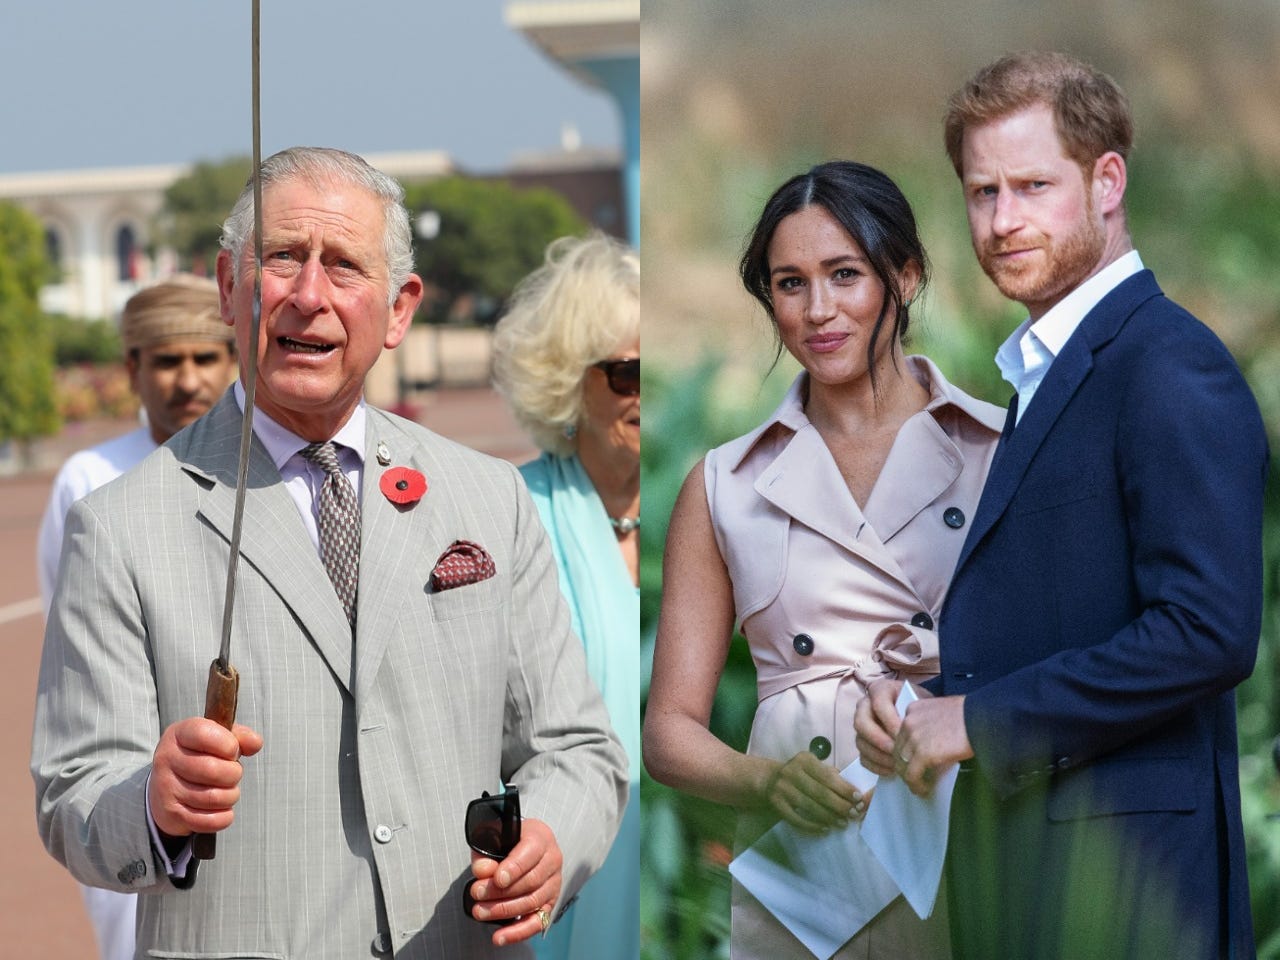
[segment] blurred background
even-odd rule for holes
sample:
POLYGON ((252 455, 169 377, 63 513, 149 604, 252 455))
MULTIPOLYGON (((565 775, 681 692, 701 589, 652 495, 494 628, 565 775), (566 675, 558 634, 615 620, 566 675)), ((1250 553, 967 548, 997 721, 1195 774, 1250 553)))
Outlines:
MULTIPOLYGON (((1012 392, 992 363, 996 347, 1025 314, 999 296, 973 259, 959 187, 942 146, 941 119, 946 97, 979 66, 1012 49, 1065 49, 1115 76, 1132 101, 1137 129, 1126 202, 1135 244, 1167 293, 1215 329, 1234 353, 1262 406, 1274 455, 1267 504, 1264 632, 1254 675, 1238 692, 1242 787, 1256 934, 1260 957, 1280 958, 1280 782, 1272 757, 1280 722, 1277 667, 1280 528, 1280 244, 1280 7, 1271 0, 1067 0, 971 0, 963 5, 933 0, 796 0, 785 5, 757 0, 645 0, 641 35, 642 211, 645 378, 642 628, 648 662, 660 602, 665 521, 685 473, 708 448, 749 430, 772 409, 798 369, 787 356, 770 372, 775 346, 768 320, 737 280, 736 264, 759 209, 777 184, 818 161, 846 157, 881 167, 900 183, 916 211, 933 264, 933 282, 914 317, 912 349, 930 355, 955 382, 976 395, 1005 406, 1012 392)), ((644 780, 642 935, 645 958, 726 958, 732 813, 644 780)), ((744 641, 735 641, 713 711, 713 730, 742 749, 756 704, 755 676, 744 641)))

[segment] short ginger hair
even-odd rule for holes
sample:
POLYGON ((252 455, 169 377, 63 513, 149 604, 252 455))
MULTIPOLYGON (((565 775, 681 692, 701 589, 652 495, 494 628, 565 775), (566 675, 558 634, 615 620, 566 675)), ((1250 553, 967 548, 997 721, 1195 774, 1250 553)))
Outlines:
POLYGON ((1087 182, 1096 160, 1106 152, 1115 152, 1127 161, 1133 140, 1133 120, 1127 96, 1110 76, 1065 53, 1033 51, 1009 54, 980 69, 949 99, 944 122, 945 147, 957 176, 963 179, 962 149, 965 132, 970 127, 989 123, 1040 103, 1052 109, 1059 138, 1066 154, 1083 170, 1087 182))

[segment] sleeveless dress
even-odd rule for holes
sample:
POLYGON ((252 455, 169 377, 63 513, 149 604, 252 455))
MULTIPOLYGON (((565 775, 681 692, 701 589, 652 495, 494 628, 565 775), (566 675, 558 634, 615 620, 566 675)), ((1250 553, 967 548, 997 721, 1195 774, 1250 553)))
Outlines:
MULTIPOLYGON (((715 536, 732 581, 736 622, 748 643, 757 672, 758 702, 747 753, 783 761, 808 748, 840 770, 856 759, 853 709, 870 682, 885 675, 922 681, 938 673, 937 617, 1000 435, 1005 411, 952 387, 929 359, 914 355, 903 362, 931 396, 926 408, 903 423, 864 508, 855 502, 823 440, 803 411, 807 374, 801 372, 774 413, 756 430, 707 453, 705 482, 715 536)), ((902 958, 940 960, 950 955, 943 893, 932 916, 921 922, 900 896, 837 953, 837 958, 902 958)), ((807 956, 805 947, 741 886, 734 882, 730 950, 734 960, 807 956)), ((740 815, 736 849, 747 846, 775 821, 747 814, 740 815)))

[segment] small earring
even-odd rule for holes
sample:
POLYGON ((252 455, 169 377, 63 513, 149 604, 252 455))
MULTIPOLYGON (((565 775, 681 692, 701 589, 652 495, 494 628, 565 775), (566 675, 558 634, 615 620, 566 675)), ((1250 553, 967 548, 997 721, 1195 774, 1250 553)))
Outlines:
POLYGON ((912 297, 904 300, 902 305, 904 309, 909 308, 913 301, 912 297))
POLYGON ((572 440, 576 436, 577 430, 576 424, 572 423, 566 423, 563 428, 563 433, 566 439, 572 440))

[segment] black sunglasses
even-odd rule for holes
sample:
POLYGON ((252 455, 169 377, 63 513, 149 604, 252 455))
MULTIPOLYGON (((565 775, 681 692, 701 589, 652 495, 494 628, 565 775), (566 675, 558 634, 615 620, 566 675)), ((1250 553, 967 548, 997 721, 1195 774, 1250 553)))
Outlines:
MULTIPOLYGON (((504 794, 494 796, 484 791, 481 797, 471 800, 467 807, 464 823, 465 836, 469 847, 478 854, 499 861, 505 858, 521 839, 521 818, 518 787, 506 783, 504 794)), ((467 916, 475 920, 473 910, 475 902, 470 889, 474 880, 470 879, 463 885, 463 909, 467 916)), ((499 925, 513 922, 512 919, 484 921, 499 925)))
POLYGON ((622 359, 606 359, 591 365, 605 372, 609 388, 616 394, 623 396, 632 396, 640 394, 640 357, 622 359))

